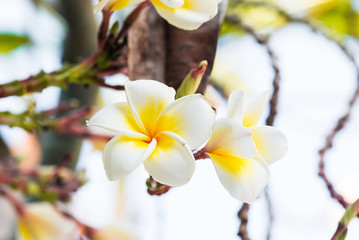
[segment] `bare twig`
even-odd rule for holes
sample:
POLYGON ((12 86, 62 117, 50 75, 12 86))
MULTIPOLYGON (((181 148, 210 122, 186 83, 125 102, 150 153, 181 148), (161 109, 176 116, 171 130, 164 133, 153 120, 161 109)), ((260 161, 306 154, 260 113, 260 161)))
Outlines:
POLYGON ((133 23, 138 17, 142 10, 147 7, 151 4, 149 0, 148 2, 147 0, 139 4, 125 20, 122 28, 116 37, 116 41, 118 41, 122 38, 127 35, 128 32, 130 27, 133 23))
POLYGON ((247 229, 248 219, 249 204, 245 203, 244 202, 239 212, 238 213, 238 217, 241 221, 238 233, 238 236, 243 240, 250 240, 247 229))
POLYGON ((0 124, 4 124, 12 127, 16 126, 24 129, 28 131, 40 130, 51 130, 58 133, 65 135, 70 136, 81 138, 85 138, 102 140, 109 141, 111 138, 111 136, 96 134, 92 132, 85 126, 80 123, 80 121, 88 117, 93 111, 93 109, 89 107, 84 107, 67 113, 67 115, 59 117, 55 117, 56 114, 61 113, 67 110, 71 110, 75 105, 71 103, 64 103, 53 109, 38 113, 31 110, 25 112, 20 114, 13 114, 9 112, 0 112, 0 124))
POLYGON ((106 10, 102 10, 102 14, 103 18, 101 23, 100 26, 98 34, 98 45, 100 49, 102 49, 106 43, 107 36, 110 22, 110 19, 113 12, 111 11, 106 10))
MULTIPOLYGON (((54 168, 52 172, 48 172, 48 169, 44 168, 36 168, 29 171, 19 168, 18 163, 15 159, 9 159, 6 161, 2 161, 0 165, 0 196, 9 193, 2 186, 2 185, 10 187, 19 191, 25 195, 25 196, 35 198, 40 200, 52 202, 57 200, 64 202, 68 202, 74 192, 75 192, 84 184, 85 180, 78 174, 68 169, 65 169, 65 165, 67 165, 71 159, 70 157, 64 159, 62 163, 54 168)), ((17 208, 17 203, 12 204, 17 208)))
POLYGON ((64 217, 72 221, 79 227, 80 231, 81 237, 85 237, 89 239, 93 239, 94 236, 97 230, 97 229, 85 224, 80 221, 70 213, 61 209, 57 206, 55 204, 54 208, 64 217))

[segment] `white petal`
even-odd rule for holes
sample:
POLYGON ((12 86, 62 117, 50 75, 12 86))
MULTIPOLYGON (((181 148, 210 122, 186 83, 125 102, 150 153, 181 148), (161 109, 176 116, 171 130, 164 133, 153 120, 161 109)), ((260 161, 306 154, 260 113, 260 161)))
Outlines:
POLYGON ((218 176, 222 184, 225 188, 232 196, 238 200, 248 203, 253 202, 256 198, 262 191, 266 185, 268 181, 269 174, 267 166, 260 160, 254 158, 246 159, 224 156, 213 154, 209 154, 211 158, 215 168, 218 176))
POLYGON ((215 112, 208 101, 200 94, 196 94, 183 97, 177 100, 166 107, 160 115, 156 125, 156 132, 159 133, 163 131, 168 131, 176 133, 184 139, 189 145, 191 149, 195 149, 203 145, 209 139, 215 120, 215 112))
POLYGON ((207 153, 214 153, 219 155, 234 156, 240 158, 248 158, 255 157, 258 153, 254 141, 252 137, 252 132, 234 120, 225 118, 226 119, 220 119, 215 122, 215 126, 213 130, 212 135, 205 148, 207 153))
POLYGON ((270 164, 282 158, 285 154, 287 150, 287 142, 286 138, 282 132, 275 128, 268 126, 262 126, 260 127, 256 127, 250 128, 253 134, 253 138, 256 145, 259 153, 266 163, 270 164))
POLYGON ((138 124, 144 130, 151 136, 154 134, 155 127, 155 123, 159 115, 163 109, 173 101, 175 96, 175 90, 157 81, 151 80, 138 80, 134 81, 126 81, 125 86, 126 94, 132 115, 138 124))
POLYGON ((243 125, 246 127, 256 126, 259 122, 261 119, 265 109, 268 103, 269 97, 269 91, 265 91, 246 107, 244 114, 243 121, 243 125))
POLYGON ((100 12, 101 10, 105 8, 105 7, 108 3, 114 1, 112 0, 100 0, 98 4, 96 5, 95 5, 94 9, 94 13, 96 14, 100 12))
POLYGON ((148 137, 144 135, 138 125, 133 118, 129 108, 128 104, 124 102, 119 102, 106 106, 97 112, 87 123, 88 126, 95 126, 103 128, 113 132, 120 135, 125 135, 137 138, 144 139, 148 139, 148 137))
POLYGON ((152 177, 157 181, 163 184, 174 186, 179 186, 185 184, 189 181, 193 174, 195 167, 195 161, 191 150, 184 140, 179 136, 173 133, 168 132, 164 132, 164 133, 156 137, 157 141, 157 145, 156 148, 148 159, 144 163, 145 168, 152 177))
POLYGON ((149 143, 145 141, 131 138, 126 136, 119 136, 110 140, 106 145, 104 151, 103 158, 103 162, 106 174, 109 180, 116 180, 122 178, 126 176, 139 166, 144 160, 148 158, 156 147, 156 140, 154 139, 149 143))
POLYGON ((213 18, 217 13, 218 9, 218 5, 217 0, 185 0, 183 6, 179 8, 171 8, 167 6, 159 0, 152 0, 153 3, 159 15, 169 22, 170 24, 182 29, 187 30, 192 30, 196 29, 205 22, 206 22, 213 18))
POLYGON ((184 0, 159 0, 167 6, 171 8, 179 8, 183 6, 184 2, 184 0))
POLYGON ((231 93, 228 100, 228 105, 227 109, 228 115, 227 113, 228 118, 234 119, 240 123, 243 123, 244 106, 244 102, 245 96, 244 92, 240 90, 236 90, 231 93))

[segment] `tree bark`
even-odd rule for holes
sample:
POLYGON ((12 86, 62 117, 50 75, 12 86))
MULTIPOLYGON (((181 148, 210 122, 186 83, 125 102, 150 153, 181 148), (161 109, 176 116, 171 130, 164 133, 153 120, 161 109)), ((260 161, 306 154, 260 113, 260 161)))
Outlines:
MULTIPOLYGON (((94 18, 91 1, 85 0, 60 0, 61 7, 60 12, 68 24, 68 32, 64 50, 63 60, 66 62, 77 62, 89 56, 95 52, 97 48, 97 25, 94 18)), ((72 167, 74 167, 80 151, 82 140, 71 137, 60 135, 52 132, 44 134, 42 143, 43 145, 43 159, 41 163, 55 165, 62 161, 67 154, 71 154, 73 161, 72 167)), ((60 100, 61 102, 75 99, 79 102, 80 106, 93 104, 95 101, 97 92, 97 88, 92 86, 70 85, 67 91, 62 91, 60 100)))
MULTIPOLYGON (((176 28, 170 25, 159 17, 152 7, 142 12, 140 16, 133 24, 129 33, 129 55, 128 59, 129 65, 129 75, 132 80, 141 79, 153 79, 165 83, 173 88, 178 89, 185 77, 193 67, 203 60, 208 60, 208 67, 198 91, 203 93, 209 81, 209 76, 212 69, 218 41, 221 18, 220 14, 210 21, 202 25, 199 29, 192 31, 187 31, 176 28)), ((219 11, 223 12, 223 8, 219 11)))
POLYGON ((183 80, 190 70, 200 62, 204 60, 208 60, 208 66, 197 92, 204 93, 209 81, 209 76, 212 70, 217 47, 220 25, 219 16, 217 15, 214 19, 202 25, 199 29, 192 31, 188 31, 182 30, 167 24, 167 50, 166 73, 165 77, 167 85, 177 89, 181 84, 183 80))
POLYGON ((9 155, 10 157, 10 154, 8 148, 5 143, 1 137, 0 135, 0 161, 7 158, 9 155))
POLYGON ((130 51, 129 50, 128 60, 129 76, 131 80, 144 79, 152 79, 165 83, 165 72, 166 50, 166 41, 165 22, 156 12, 154 8, 151 6, 142 11, 138 18, 131 27, 128 34, 128 44, 130 51))

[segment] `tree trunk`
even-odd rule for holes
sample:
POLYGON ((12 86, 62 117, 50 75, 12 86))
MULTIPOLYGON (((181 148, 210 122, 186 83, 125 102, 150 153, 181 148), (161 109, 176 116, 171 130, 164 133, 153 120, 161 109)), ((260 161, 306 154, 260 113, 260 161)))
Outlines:
POLYGON ((208 68, 200 86, 198 92, 204 92, 209 80, 209 76, 212 68, 216 51, 221 19, 219 14, 212 20, 202 25, 199 29, 192 31, 181 30, 170 25, 160 18, 153 7, 142 12, 140 16, 131 28, 129 34, 129 75, 131 80, 142 79, 152 79, 157 80, 177 89, 180 85, 185 77, 193 67, 203 60, 208 60, 208 68))
MULTIPOLYGON (((60 0, 61 7, 60 11, 68 24, 68 30, 67 39, 65 45, 63 61, 67 62, 73 62, 75 63, 89 56, 95 52, 97 48, 97 26, 94 18, 91 1, 85 0, 60 0)), ((50 132, 44 134, 42 143, 43 145, 43 158, 42 163, 54 165, 62 161, 67 154, 71 154, 73 161, 72 167, 75 166, 81 146, 82 140, 50 132)), ((97 92, 97 88, 92 86, 70 85, 68 90, 62 91, 60 101, 63 102, 75 99, 79 102, 80 106, 93 104, 95 101, 97 92)))

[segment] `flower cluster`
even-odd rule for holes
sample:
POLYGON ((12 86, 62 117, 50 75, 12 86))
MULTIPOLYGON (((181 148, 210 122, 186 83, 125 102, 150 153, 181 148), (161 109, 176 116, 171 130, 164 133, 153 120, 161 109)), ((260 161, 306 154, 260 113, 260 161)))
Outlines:
MULTIPOLYGON (((217 3, 221 1, 213 0, 151 0, 152 3, 156 10, 158 14, 171 24, 179 28, 187 30, 193 30, 198 28, 199 26, 213 18, 217 14, 218 8, 217 3)), ((95 7, 95 14, 103 9, 112 11, 121 9, 144 2, 144 0, 100 0, 98 4, 95 7)))
POLYGON ((127 81, 124 86, 128 102, 120 102, 105 107, 99 111, 88 121, 88 125, 100 127, 114 132, 116 136, 105 146, 103 157, 104 168, 109 179, 116 180, 125 177, 142 163, 155 181, 171 186, 179 186, 188 182, 193 174, 195 166, 195 160, 192 151, 200 151, 211 158, 221 182, 233 197, 244 202, 251 202, 256 198, 266 185, 268 177, 268 165, 279 159, 285 154, 287 148, 285 136, 277 129, 267 126, 257 126, 268 100, 268 93, 264 93, 244 110, 244 96, 242 91, 235 91, 230 95, 228 107, 228 118, 215 120, 216 115, 214 110, 206 99, 199 94, 191 94, 175 100, 175 90, 159 82, 150 80, 127 81))
POLYGON ((220 119, 216 121, 213 133, 204 150, 212 160, 218 176, 222 184, 233 197, 242 201, 250 203, 256 198, 267 184, 269 174, 267 166, 283 157, 287 150, 287 142, 285 137, 279 130, 269 126, 257 126, 263 114, 268 101, 268 92, 264 92, 244 109, 244 93, 238 90, 231 93, 228 103, 228 113, 227 118, 220 119))

